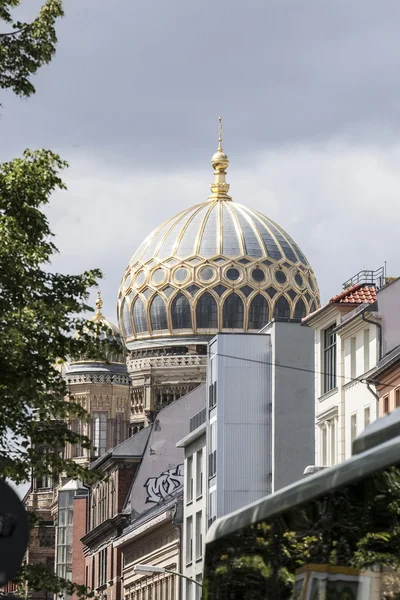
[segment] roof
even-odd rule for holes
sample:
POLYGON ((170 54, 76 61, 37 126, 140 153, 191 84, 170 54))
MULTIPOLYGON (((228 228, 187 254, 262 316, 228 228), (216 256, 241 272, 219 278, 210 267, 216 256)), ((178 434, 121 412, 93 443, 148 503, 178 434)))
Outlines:
POLYGON ((319 309, 311 313, 302 320, 302 323, 307 323, 312 320, 313 317, 323 312, 331 306, 336 305, 345 306, 350 308, 365 304, 372 304, 376 302, 377 298, 377 291, 375 286, 367 285, 362 283, 358 283, 343 291, 330 299, 329 302, 319 309))
POLYGON ((355 304, 372 303, 376 301, 376 287, 363 284, 359 283, 354 285, 335 296, 329 301, 329 304, 355 304))
POLYGON ((368 379, 372 382, 377 382, 377 378, 390 368, 396 364, 400 359, 400 345, 398 345, 384 356, 378 363, 374 371, 368 379))
POLYGON ((90 469, 95 469, 105 462, 109 459, 136 458, 134 457, 141 458, 145 449, 151 430, 151 426, 150 426, 143 429, 107 452, 90 464, 90 469))

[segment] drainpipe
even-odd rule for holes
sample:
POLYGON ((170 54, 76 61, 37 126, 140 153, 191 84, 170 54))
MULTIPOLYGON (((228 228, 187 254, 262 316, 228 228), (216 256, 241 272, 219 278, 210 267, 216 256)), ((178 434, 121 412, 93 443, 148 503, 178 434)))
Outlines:
MULTIPOLYGON (((375 325, 378 330, 378 362, 382 357, 382 325, 378 322, 367 319, 364 312, 363 312, 361 316, 363 321, 371 324, 375 325)), ((376 411, 377 409, 377 416, 379 413, 379 396, 371 387, 369 382, 365 381, 368 390, 374 397, 377 403, 376 411)))
MULTIPOLYGON (((183 573, 183 546, 182 542, 183 516, 183 501, 178 501, 175 505, 172 520, 178 534, 179 546, 179 573, 183 573)), ((178 579, 179 596, 179 600, 182 600, 183 596, 182 592, 183 584, 183 579, 178 579)))
POLYGON ((378 359, 377 363, 382 357, 382 346, 383 342, 382 337, 382 325, 378 322, 367 319, 364 312, 361 315, 363 321, 372 324, 376 326, 378 330, 378 349, 379 347, 378 354, 378 359))

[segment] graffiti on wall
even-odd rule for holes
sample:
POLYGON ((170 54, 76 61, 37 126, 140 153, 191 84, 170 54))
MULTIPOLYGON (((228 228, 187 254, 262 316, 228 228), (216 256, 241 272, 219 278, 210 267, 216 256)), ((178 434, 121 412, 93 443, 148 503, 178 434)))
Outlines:
POLYGON ((157 477, 149 477, 144 485, 147 491, 146 503, 157 503, 169 497, 180 488, 183 487, 184 475, 184 468, 183 464, 170 468, 162 473, 157 477))

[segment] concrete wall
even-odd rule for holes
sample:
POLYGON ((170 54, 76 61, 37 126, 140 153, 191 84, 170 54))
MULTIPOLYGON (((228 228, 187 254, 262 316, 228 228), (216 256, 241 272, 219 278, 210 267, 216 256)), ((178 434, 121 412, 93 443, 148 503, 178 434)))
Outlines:
MULTIPOLYGON (((271 414, 270 410, 271 396, 271 370, 269 364, 271 360, 270 339, 268 335, 250 334, 218 334, 217 339, 216 373, 217 385, 217 470, 216 477, 217 493, 216 500, 218 517, 227 514, 261 498, 270 492, 272 474, 271 451, 271 414)), ((208 428, 208 437, 210 432, 210 422, 208 428)))
POLYGON ((400 311, 400 279, 397 280, 378 291, 377 295, 378 305, 378 311, 381 316, 381 322, 383 329, 383 349, 382 357, 389 352, 400 343, 400 321, 399 317, 400 311))
POLYGON ((272 327, 272 374, 273 382, 272 409, 274 417, 273 430, 273 459, 274 465, 273 490, 275 491, 301 478, 306 466, 314 463, 315 446, 314 441, 315 430, 314 379, 314 336, 313 331, 297 323, 283 322, 273 322, 272 327))

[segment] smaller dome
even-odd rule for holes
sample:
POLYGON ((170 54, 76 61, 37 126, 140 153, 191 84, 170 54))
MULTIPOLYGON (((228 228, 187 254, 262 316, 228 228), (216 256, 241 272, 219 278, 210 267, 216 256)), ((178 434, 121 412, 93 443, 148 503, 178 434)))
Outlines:
MULTIPOLYGON (((96 312, 89 322, 99 326, 95 331, 86 327, 84 330, 89 336, 102 342, 101 356, 97 356, 92 355, 90 350, 84 355, 72 360, 71 363, 92 362, 125 363, 125 348, 118 328, 112 323, 105 318, 101 311, 103 304, 100 289, 96 301, 96 312)), ((76 333, 74 337, 79 338, 80 334, 76 333)))

